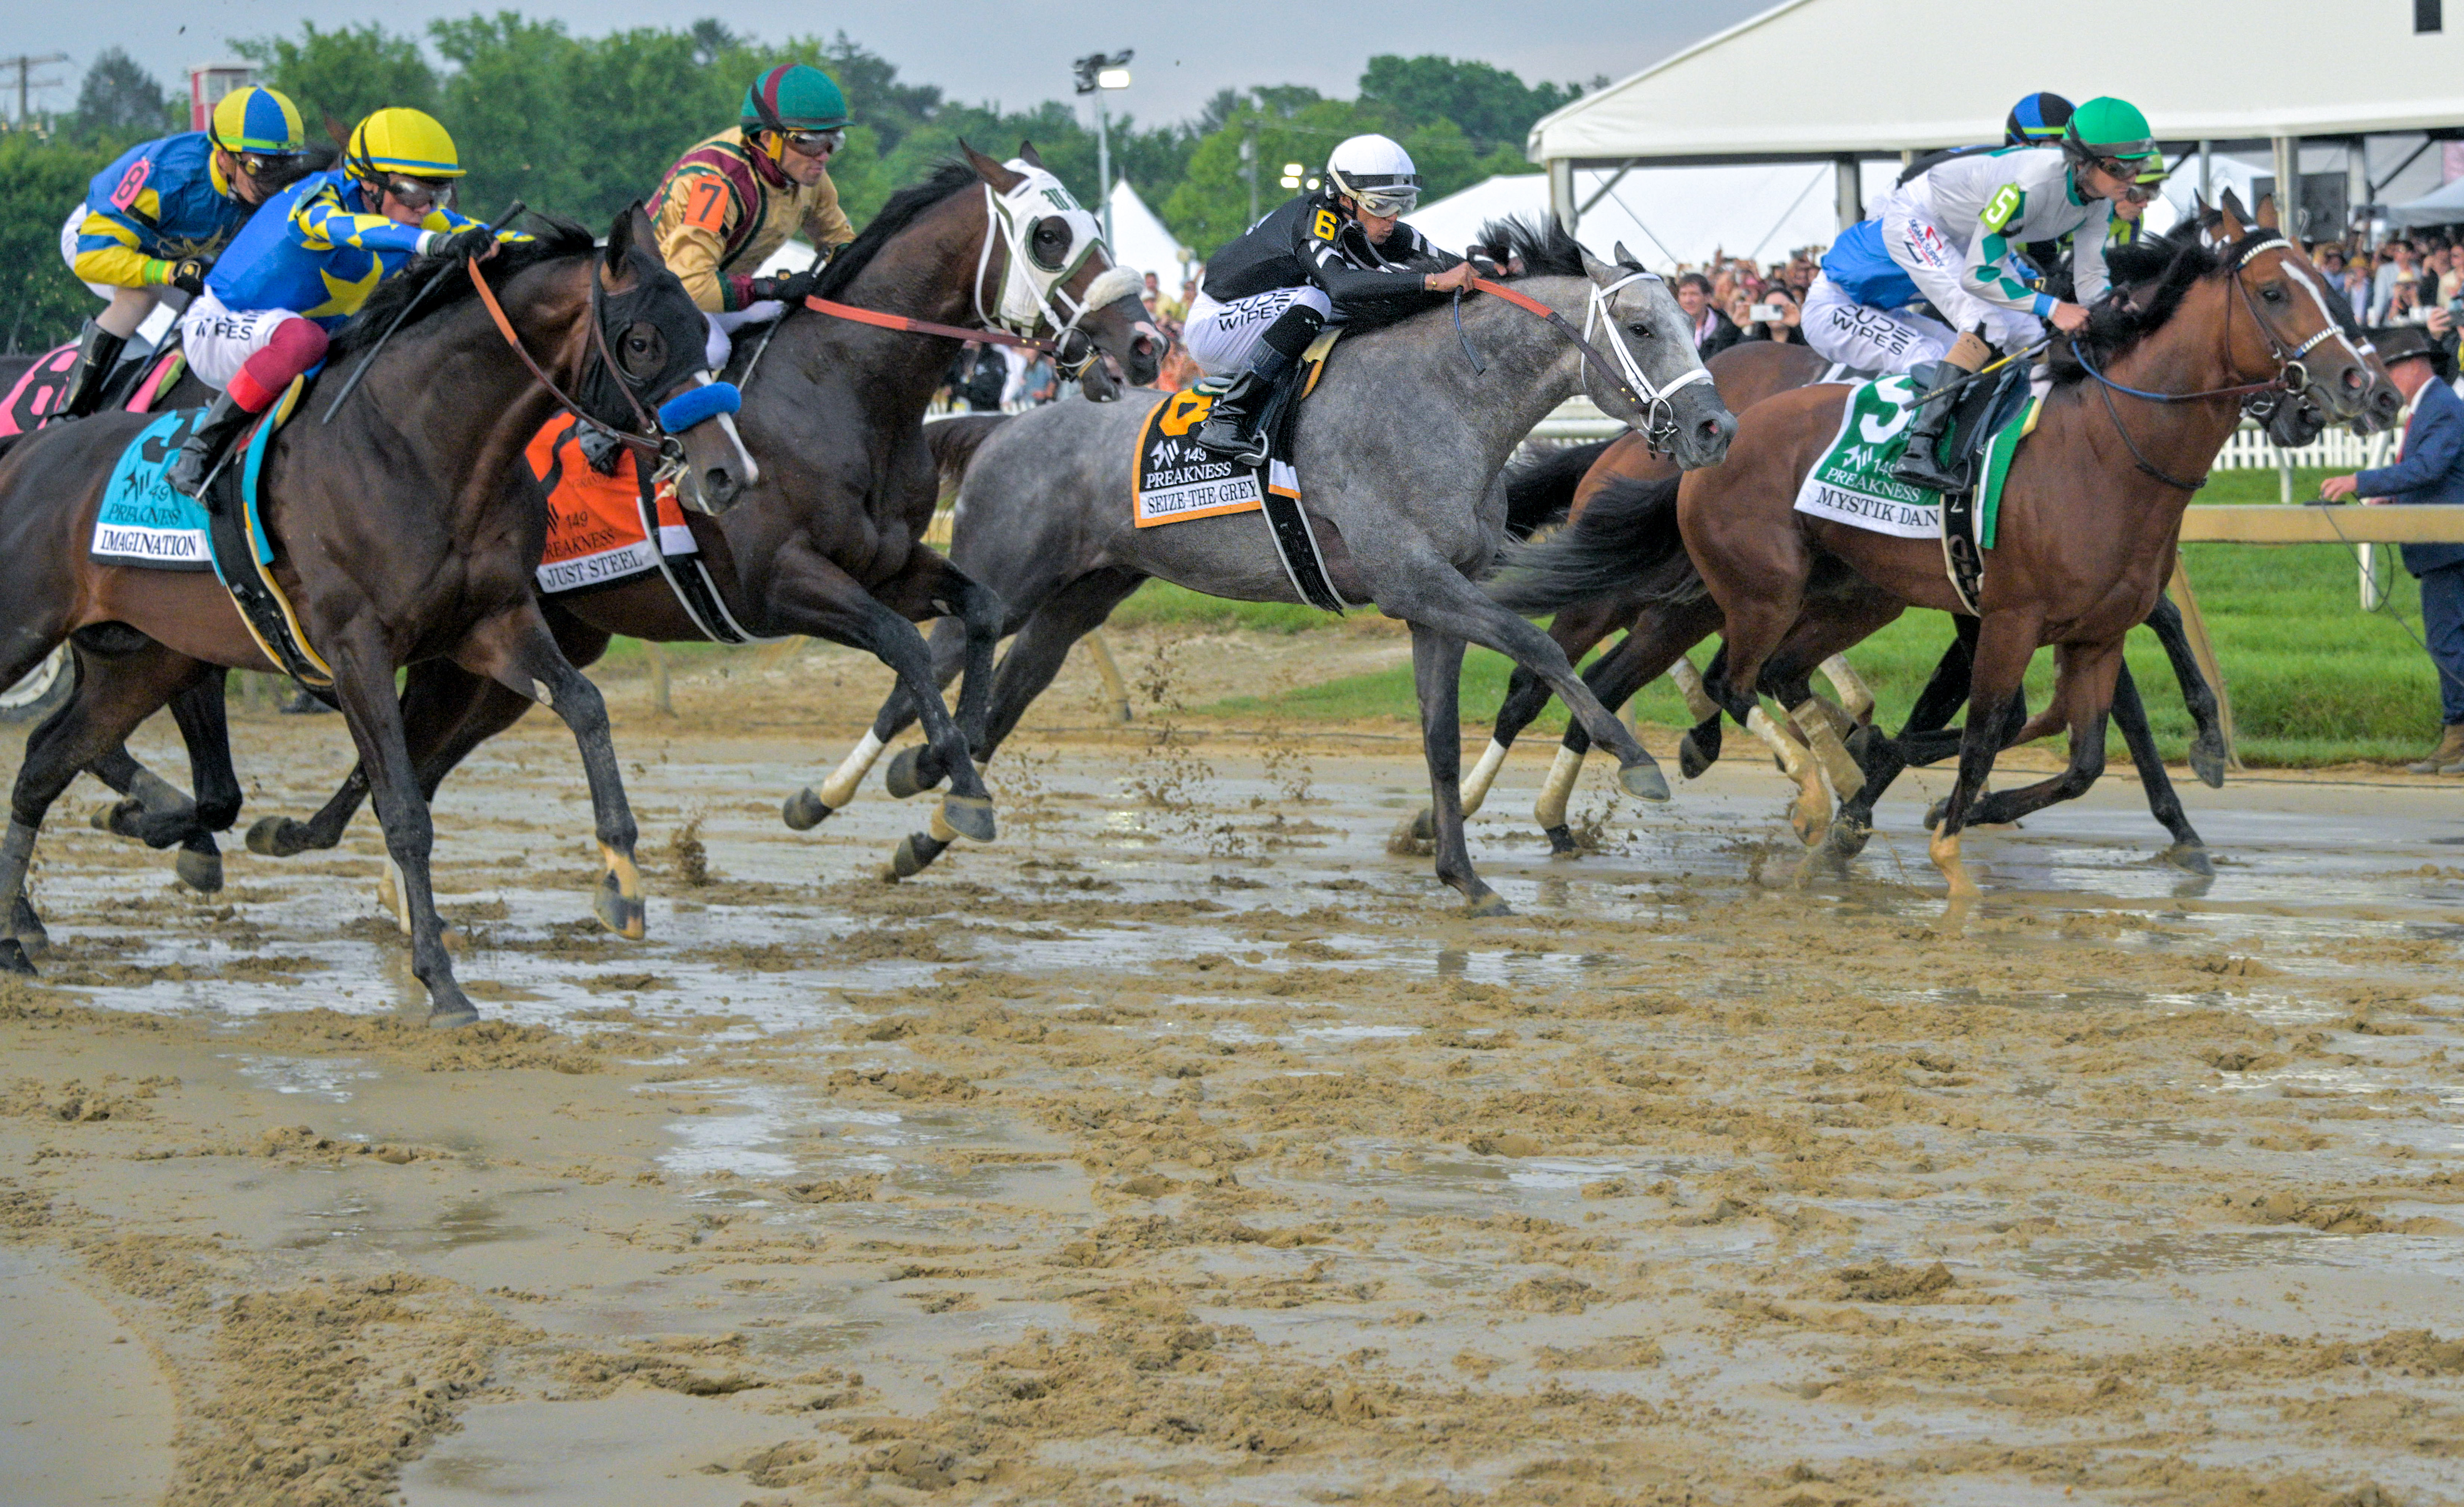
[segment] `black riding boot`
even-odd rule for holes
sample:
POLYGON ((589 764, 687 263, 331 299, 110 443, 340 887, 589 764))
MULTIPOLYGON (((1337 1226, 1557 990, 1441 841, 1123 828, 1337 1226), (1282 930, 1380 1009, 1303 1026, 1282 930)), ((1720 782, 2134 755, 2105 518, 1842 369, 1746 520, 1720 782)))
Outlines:
POLYGON ((1299 359, 1325 325, 1325 318, 1309 305, 1297 303, 1284 311, 1260 336, 1248 366, 1212 405, 1208 417, 1192 436, 1199 446, 1245 466, 1262 466, 1266 458, 1266 441, 1257 432, 1260 414, 1276 383, 1299 359))
POLYGON ((192 498, 199 497, 206 482, 237 437, 257 415, 245 410, 228 393, 223 393, 192 429, 169 473, 167 481, 176 490, 192 498))
POLYGON ((104 387, 125 344, 126 337, 112 335, 90 318, 81 328, 77 361, 69 373, 65 386, 66 397, 56 415, 72 419, 91 413, 99 404, 104 387))
POLYGON ((1970 374, 1946 362, 1923 364, 1910 372, 1921 386, 1919 412, 1908 428, 1905 449, 1890 472, 1894 479, 1943 493, 1965 489, 1964 467, 1956 463, 1947 466, 1938 459, 1942 446, 1948 437, 1959 394, 1944 392, 1970 374))

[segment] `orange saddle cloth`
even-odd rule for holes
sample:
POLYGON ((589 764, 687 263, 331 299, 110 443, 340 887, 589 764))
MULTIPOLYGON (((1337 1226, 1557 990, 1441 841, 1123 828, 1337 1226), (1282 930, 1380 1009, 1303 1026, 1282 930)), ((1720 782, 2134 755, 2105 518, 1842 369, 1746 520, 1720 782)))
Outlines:
POLYGON ((648 536, 642 515, 634 454, 629 447, 620 451, 614 474, 604 476, 591 468, 579 443, 580 419, 562 414, 539 432, 524 453, 531 473, 548 492, 549 521, 545 552, 536 574, 539 591, 548 595, 608 585, 660 568, 660 557, 693 556, 698 550, 671 484, 662 484, 655 498, 658 536, 655 545, 648 536))

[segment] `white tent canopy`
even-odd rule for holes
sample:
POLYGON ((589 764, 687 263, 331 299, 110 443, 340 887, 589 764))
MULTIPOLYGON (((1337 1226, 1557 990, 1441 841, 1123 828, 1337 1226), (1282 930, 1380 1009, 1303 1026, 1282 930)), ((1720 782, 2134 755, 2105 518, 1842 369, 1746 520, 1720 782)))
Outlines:
MULTIPOLYGON (((1620 241, 1642 264, 1665 271, 1675 264, 1704 265, 1718 251, 1769 263, 1802 246, 1828 243, 1837 235, 1828 165, 1775 164, 1638 170, 1627 175, 1580 220, 1578 237, 1596 255, 1607 258, 1620 241)), ((1548 178, 1537 173, 1495 177, 1416 210, 1406 218, 1438 247, 1458 254, 1476 237, 1483 222, 1510 215, 1544 218, 1551 212, 1548 178)), ((1876 165, 1885 184, 1895 165, 1876 165)))
POLYGON ((2390 206, 2387 214, 2388 223, 2399 228, 2464 223, 2464 179, 2459 179, 2425 196, 2409 202, 2390 206))
POLYGON ((2410 7, 2390 1, 2324 10, 2311 0, 2184 0, 2153 9, 2142 0, 2068 0, 2035 23, 1955 0, 1786 0, 1768 11, 1545 117, 1529 133, 1530 160, 1613 166, 1629 159, 1661 162, 1881 155, 1998 139, 2010 102, 2030 88, 2052 87, 2075 100, 2114 93, 2141 105, 2163 140, 2221 142, 2409 131, 2464 124, 2464 14, 2457 33, 2412 33, 2410 7))
POLYGON ((1158 275, 1159 289, 1166 297, 1177 297, 1190 261, 1190 255, 1124 178, 1115 181, 1111 193, 1111 247, 1115 263, 1158 275))

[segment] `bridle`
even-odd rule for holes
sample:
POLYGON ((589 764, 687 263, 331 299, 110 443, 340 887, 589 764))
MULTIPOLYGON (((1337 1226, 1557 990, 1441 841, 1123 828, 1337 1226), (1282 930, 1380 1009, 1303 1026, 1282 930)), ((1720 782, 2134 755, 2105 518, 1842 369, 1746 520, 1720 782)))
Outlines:
MULTIPOLYGON (((2244 400, 2260 394, 2277 393, 2299 396, 2310 390, 2311 377, 2301 358, 2327 341, 2343 334, 2331 311, 2321 307, 2327 316, 2325 327, 2290 348, 2270 328, 2242 275, 2251 262, 2268 248, 2289 243, 2279 231, 2263 228, 2250 232, 2234 248, 2227 265, 2228 274, 2277 365, 2275 374, 2269 380, 2184 393, 2162 393, 2136 388, 2113 381, 2090 363, 2075 336, 2068 344, 2073 357, 2096 383, 2107 412, 2138 470, 2174 488, 2193 493, 2206 485, 2207 472, 2194 479, 2178 478, 2147 460, 2120 416, 2112 395, 2117 392, 2152 403, 2171 405, 2225 399, 2244 400)), ((2232 345, 2232 302, 2226 303, 2222 343, 2229 352, 2232 345)))
POLYGON ((594 363, 584 377, 583 389, 612 382, 630 410, 637 431, 621 430, 594 416, 582 404, 566 394, 530 354, 474 258, 468 265, 469 276, 501 335, 534 377, 561 408, 575 418, 631 450, 644 461, 656 456, 660 465, 647 478, 653 486, 682 474, 686 462, 681 431, 740 406, 740 395, 731 383, 705 383, 671 399, 653 414, 636 394, 634 382, 613 356, 605 333, 605 294, 598 256, 592 255, 589 318, 594 363))
POLYGON ((1636 268, 1608 285, 1591 284, 1584 325, 1580 332, 1559 312, 1513 288, 1487 278, 1475 278, 1473 286, 1545 320, 1557 329, 1617 396, 1643 414, 1641 430, 1652 449, 1664 453, 1674 443, 1679 428, 1670 396, 1692 383, 1712 381, 1707 369, 1699 365, 1664 387, 1657 386, 1642 370, 1626 343, 1618 334, 1611 304, 1617 293, 1637 282, 1663 282, 1658 274, 1636 268), (1609 330, 1615 364, 1595 345, 1589 336, 1595 322, 1609 330))
POLYGON ((970 290, 978 328, 949 325, 808 296, 803 304, 818 313, 877 327, 1021 348, 1049 354, 1062 377, 1077 380, 1100 358, 1100 349, 1081 324, 1089 314, 1140 289, 1139 275, 1123 266, 1110 265, 1091 281, 1083 298, 1072 298, 1064 285, 1105 242, 1094 215, 1077 204, 1057 177, 1020 159, 1004 165, 1023 179, 1004 194, 984 183, 987 223, 970 290), (1027 252, 1021 224, 1042 219, 1029 200, 1043 198, 1072 231, 1072 246, 1058 270, 1044 269, 1027 252), (988 309, 985 289, 996 246, 1005 252, 1001 290, 988 309), (1051 339, 1039 338, 1034 332, 1048 325, 1056 332, 1051 339))

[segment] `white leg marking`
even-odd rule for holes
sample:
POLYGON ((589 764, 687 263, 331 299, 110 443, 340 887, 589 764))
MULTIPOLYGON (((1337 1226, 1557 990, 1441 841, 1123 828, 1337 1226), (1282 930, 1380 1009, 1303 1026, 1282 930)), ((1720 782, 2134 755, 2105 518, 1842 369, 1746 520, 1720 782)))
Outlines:
POLYGON ((864 736, 819 790, 820 800, 832 810, 840 809, 853 799, 863 780, 887 746, 869 728, 864 736))
POLYGON ((1690 714, 1697 723, 1711 720, 1719 715, 1719 709, 1710 698, 1701 675, 1688 657, 1681 655, 1667 672, 1681 691, 1690 714))
POLYGON ((1851 719, 1862 721, 1873 708, 1875 699, 1870 690, 1841 654, 1835 654, 1821 662, 1820 671, 1833 685, 1851 719))
POLYGON ((1461 813, 1467 818, 1479 811, 1508 752, 1508 748, 1492 738, 1474 767, 1463 779, 1461 786, 1461 813))
POLYGON ((1583 757, 1561 743, 1534 809, 1534 817, 1544 830, 1567 825, 1567 812, 1571 795, 1580 772, 1583 757))
POLYGON ((1747 724, 1749 732, 1761 741, 1772 751, 1786 776, 1793 781, 1802 782, 1806 769, 1806 756, 1799 744, 1788 736, 1770 719, 1758 704, 1749 713, 1747 724))

